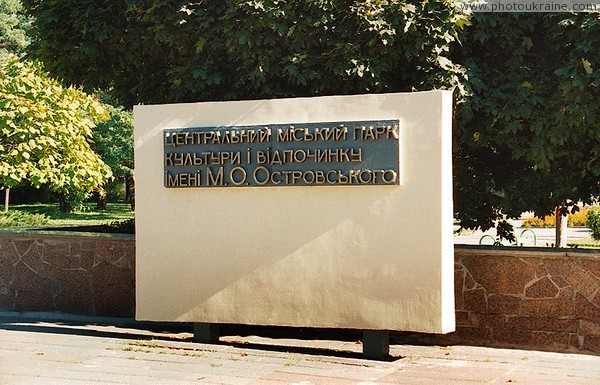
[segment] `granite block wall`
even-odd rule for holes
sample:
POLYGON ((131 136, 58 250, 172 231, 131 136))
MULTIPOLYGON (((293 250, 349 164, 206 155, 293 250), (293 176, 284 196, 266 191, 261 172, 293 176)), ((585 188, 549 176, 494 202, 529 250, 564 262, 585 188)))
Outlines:
POLYGON ((556 351, 586 351, 600 353, 600 253, 596 251, 573 251, 545 249, 502 248, 492 249, 457 247, 455 251, 455 290, 457 331, 448 337, 457 341, 466 341, 489 346, 524 347, 556 351))
MULTIPOLYGON (((566 352, 580 352, 600 354, 600 251, 592 251, 516 248, 493 248, 458 246, 455 251, 456 332, 442 336, 405 333, 392 334, 398 342, 416 340, 427 343, 463 343, 487 346, 524 348, 566 352)), ((61 312, 78 314, 132 318, 135 313, 135 241, 133 236, 26 232, 8 232, 0 232, 0 310, 61 312)))
POLYGON ((18 311, 48 311, 102 316, 133 317, 135 306, 135 241, 133 236, 119 235, 103 235, 91 236, 66 234, 24 233, 5 232, 0 234, 0 309, 18 311))

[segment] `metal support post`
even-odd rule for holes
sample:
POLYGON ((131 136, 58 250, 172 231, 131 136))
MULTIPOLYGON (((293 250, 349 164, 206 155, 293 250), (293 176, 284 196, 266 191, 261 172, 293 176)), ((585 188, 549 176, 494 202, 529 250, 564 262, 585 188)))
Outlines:
POLYGON ((210 323, 194 323, 193 327, 194 335, 194 341, 202 343, 215 343, 219 341, 219 325, 210 323))
POLYGON ((363 357, 370 359, 381 360, 387 358, 389 355, 389 331, 377 330, 363 330, 363 357))

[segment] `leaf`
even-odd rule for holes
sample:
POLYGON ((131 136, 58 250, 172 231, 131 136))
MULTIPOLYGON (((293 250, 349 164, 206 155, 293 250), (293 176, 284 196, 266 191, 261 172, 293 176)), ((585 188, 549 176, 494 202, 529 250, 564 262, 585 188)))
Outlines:
POLYGON ((590 62, 586 59, 582 58, 581 61, 584 69, 587 74, 592 74, 593 72, 593 70, 590 62))
POLYGON ((443 56, 438 56, 438 62, 442 68, 447 69, 452 67, 452 61, 443 56))
POLYGON ((196 40, 195 49, 197 53, 199 53, 203 51, 205 46, 207 42, 207 39, 203 37, 201 37, 196 40))
POLYGON ((522 39, 521 45, 527 49, 529 49, 533 46, 533 42, 531 38, 528 36, 523 36, 522 39))
POLYGON ((533 87, 532 83, 528 81, 523 81, 523 83, 521 85, 523 88, 532 89, 533 87))

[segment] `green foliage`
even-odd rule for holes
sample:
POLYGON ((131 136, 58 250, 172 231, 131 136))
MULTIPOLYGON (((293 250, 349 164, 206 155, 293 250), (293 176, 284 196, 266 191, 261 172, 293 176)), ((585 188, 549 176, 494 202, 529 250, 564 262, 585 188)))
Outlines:
MULTIPOLYGON (((116 64, 127 57, 128 46, 137 39, 143 39, 135 29, 130 29, 126 22, 127 0, 102 1, 84 0, 22 0, 29 15, 33 16, 36 36, 31 48, 37 48, 38 56, 44 63, 48 71, 57 78, 63 79, 72 84, 86 84, 89 90, 104 89, 109 88, 113 81, 122 82, 125 74, 130 74, 138 80, 136 67, 128 68, 116 64)), ((140 59, 140 52, 130 53, 140 59)), ((123 88, 134 87, 131 83, 123 88)))
POLYGON ((133 145, 133 114, 131 110, 125 110, 121 107, 116 107, 104 102, 104 106, 108 111, 110 118, 104 122, 99 122, 93 132, 93 148, 100 157, 111 169, 115 177, 125 178, 133 175, 134 160, 133 145))
POLYGON ((69 199, 84 197, 97 187, 102 185, 111 175, 110 169, 90 147, 90 141, 96 122, 107 118, 107 113, 98 101, 74 87, 65 88, 57 81, 51 78, 43 70, 40 64, 21 61, 14 55, 10 55, 0 62, 0 166, 0 184, 9 187, 13 187, 26 180, 35 187, 46 185, 52 190, 69 199))
POLYGON ((25 48, 29 45, 30 41, 28 34, 31 27, 31 18, 24 14, 23 7, 20 0, 0 0, 0 57, 10 53, 21 55, 25 52, 25 48))
POLYGON ((49 222, 49 218, 42 214, 33 214, 25 212, 19 211, 10 211, 6 212, 0 212, 0 228, 17 227, 30 227, 47 225, 49 222))
POLYGON ((600 241, 600 205, 593 208, 588 212, 587 225, 592 231, 592 235, 593 239, 600 241))
POLYGON ((592 197, 600 195, 600 94, 600 18, 598 13, 475 13, 470 18, 456 12, 451 1, 345 0, 233 0, 211 1, 116 0, 108 2, 72 0, 24 0, 29 12, 34 16, 37 35, 33 49, 55 76, 91 89, 108 89, 123 104, 311 96, 315 95, 393 92, 457 87, 454 142, 455 214, 463 227, 487 229, 496 225, 499 235, 511 239, 512 228, 503 218, 518 218, 522 212, 534 210, 540 216, 552 213, 558 205, 564 210, 575 202, 591 203, 592 197))
POLYGON ((438 88, 462 87, 463 69, 450 60, 450 47, 468 21, 464 15, 457 14, 449 0, 421 1, 373 0, 366 1, 316 0, 289 1, 277 0, 249 1, 228 0, 208 2, 123 0, 104 2, 72 0, 30 0, 25 2, 36 19, 38 35, 36 52, 56 76, 93 88, 111 89, 123 103, 221 100, 419 90, 438 88))
POLYGON ((504 215, 515 218, 525 211, 535 211, 540 217, 551 213, 559 205, 564 212, 575 202, 591 203, 593 197, 600 195, 600 105, 600 72, 597 67, 600 62, 600 20, 598 14, 567 14, 513 13, 509 14, 475 14, 463 39, 463 49, 459 52, 468 74, 467 90, 473 95, 457 108, 455 137, 455 208, 462 225, 469 228, 488 228, 504 215))

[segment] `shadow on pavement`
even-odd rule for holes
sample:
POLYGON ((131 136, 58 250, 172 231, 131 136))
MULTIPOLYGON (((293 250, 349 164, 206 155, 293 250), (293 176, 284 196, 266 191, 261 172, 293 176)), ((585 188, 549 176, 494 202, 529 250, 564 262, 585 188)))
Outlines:
MULTIPOLYGON (((121 323, 39 320, 13 318, 0 321, 0 330, 54 334, 130 340, 155 340, 193 343, 192 324, 186 323, 159 323, 130 321, 121 323)), ((326 340, 330 341, 353 342, 360 346, 362 333, 358 330, 279 327, 244 325, 220 325, 220 336, 241 337, 256 336, 272 340, 268 343, 237 341, 219 341, 216 345, 223 345, 243 349, 249 349, 273 352, 294 353, 315 356, 332 357, 358 359, 365 359, 360 352, 324 347, 310 347, 290 344, 290 340, 309 341, 326 340)), ((391 362, 404 358, 400 356, 389 356, 381 361, 391 362)))
POLYGON ((193 341, 193 337, 181 338, 176 338, 171 335, 167 335, 161 336, 161 333, 177 333, 190 332, 191 326, 186 327, 182 326, 166 329, 159 324, 153 325, 135 325, 96 323, 88 323, 61 321, 16 320, 0 321, 0 330, 57 334, 120 339, 149 339, 185 341, 186 340, 193 341), (104 328, 121 328, 121 330, 101 330, 104 328))

